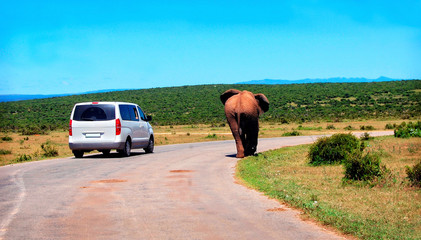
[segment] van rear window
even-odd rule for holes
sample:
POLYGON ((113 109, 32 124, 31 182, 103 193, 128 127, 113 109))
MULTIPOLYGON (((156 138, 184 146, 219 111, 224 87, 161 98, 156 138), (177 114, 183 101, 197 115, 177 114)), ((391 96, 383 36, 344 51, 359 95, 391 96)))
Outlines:
POLYGON ((96 104, 94 105, 82 105, 76 106, 73 118, 73 120, 82 121, 102 121, 111 120, 115 119, 115 106, 110 104, 96 104))

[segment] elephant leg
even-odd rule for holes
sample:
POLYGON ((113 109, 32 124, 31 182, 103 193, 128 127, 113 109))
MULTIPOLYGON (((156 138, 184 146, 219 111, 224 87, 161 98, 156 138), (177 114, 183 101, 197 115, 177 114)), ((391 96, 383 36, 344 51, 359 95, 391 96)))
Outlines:
POLYGON ((245 155, 247 156, 252 155, 256 152, 258 139, 259 126, 258 121, 254 120, 248 122, 246 134, 246 140, 245 155))
POLYGON ((228 120, 229 125, 236 143, 237 153, 236 157, 238 158, 242 158, 245 156, 244 153, 244 149, 241 135, 240 134, 240 130, 236 117, 230 117, 232 118, 227 118, 228 120))

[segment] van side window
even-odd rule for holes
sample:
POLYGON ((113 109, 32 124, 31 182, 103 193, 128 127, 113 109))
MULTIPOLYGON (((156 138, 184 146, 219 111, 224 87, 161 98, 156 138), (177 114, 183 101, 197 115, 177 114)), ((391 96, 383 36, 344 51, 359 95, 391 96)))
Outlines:
POLYGON ((120 113, 123 120, 130 121, 139 121, 139 115, 137 111, 136 106, 130 105, 119 105, 120 113))
POLYGON ((129 105, 128 107, 130 114, 132 122, 133 121, 139 121, 139 116, 136 109, 136 106, 129 105))
POLYGON ((131 120, 130 113, 128 108, 127 105, 119 105, 120 113, 120 114, 122 118, 122 120, 131 120))
POLYGON ((146 118, 143 112, 140 107, 137 107, 138 111, 140 115, 140 118, 145 121, 146 121, 146 118))

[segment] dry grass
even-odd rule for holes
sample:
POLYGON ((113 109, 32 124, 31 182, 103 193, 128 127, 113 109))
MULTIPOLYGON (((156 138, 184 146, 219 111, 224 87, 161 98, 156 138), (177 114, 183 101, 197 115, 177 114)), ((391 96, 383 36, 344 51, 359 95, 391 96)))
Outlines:
POLYGON ((252 186, 270 195, 296 207, 303 209, 311 216, 326 224, 332 225, 345 232, 361 238, 386 239, 414 239, 421 238, 421 190, 410 186, 406 177, 405 166, 412 166, 421 160, 421 138, 399 139, 390 136, 377 138, 370 141, 368 150, 380 152, 382 162, 393 174, 379 181, 375 186, 368 184, 344 184, 342 180, 344 173, 342 165, 313 167, 309 165, 307 157, 309 145, 281 149, 265 153, 245 160, 240 163, 238 174, 252 186))
POLYGON ((47 135, 36 135, 26 136, 16 133, 2 133, 1 136, 8 136, 13 139, 10 141, 0 141, 0 149, 7 150, 11 151, 12 154, 0 155, 0 166, 9 164, 16 163, 19 156, 24 154, 32 156, 32 160, 41 160, 46 158, 42 156, 42 152, 41 144, 48 142, 58 150, 58 157, 72 156, 72 153, 68 146, 68 133, 61 131, 54 131, 47 135))
MULTIPOLYGON (((36 135, 26 136, 16 133, 0 133, 1 137, 7 136, 12 137, 12 141, 0 141, 0 150, 8 150, 12 152, 9 154, 0 155, 0 166, 15 163, 17 158, 23 154, 32 155, 36 155, 35 160, 46 159, 40 156, 41 148, 41 144, 48 141, 58 149, 59 157, 73 156, 68 146, 68 135, 67 131, 55 131, 45 135, 36 135), (30 140, 23 140, 28 137, 30 140)), ((233 138, 228 125, 222 126, 213 126, 201 124, 199 125, 158 126, 154 126, 155 139, 156 145, 162 145, 186 143, 222 140, 232 140, 233 138)), ((307 135, 330 134, 341 132, 350 132, 343 129, 350 125, 356 130, 359 131, 361 125, 371 125, 377 130, 384 130, 386 123, 395 123, 399 124, 403 120, 392 120, 386 121, 370 120, 368 121, 355 121, 334 123, 318 122, 314 122, 299 124, 262 123, 260 129, 260 138, 280 137, 287 132, 299 129, 300 124, 304 130, 298 130, 301 135, 307 135), (325 129, 329 125, 333 125, 336 129, 325 129)))

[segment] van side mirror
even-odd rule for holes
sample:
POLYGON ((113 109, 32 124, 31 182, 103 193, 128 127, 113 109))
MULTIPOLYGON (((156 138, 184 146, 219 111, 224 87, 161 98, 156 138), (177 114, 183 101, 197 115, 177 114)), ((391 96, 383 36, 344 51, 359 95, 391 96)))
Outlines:
POLYGON ((152 120, 152 116, 148 115, 147 117, 146 115, 146 121, 148 121, 148 122, 152 120))

